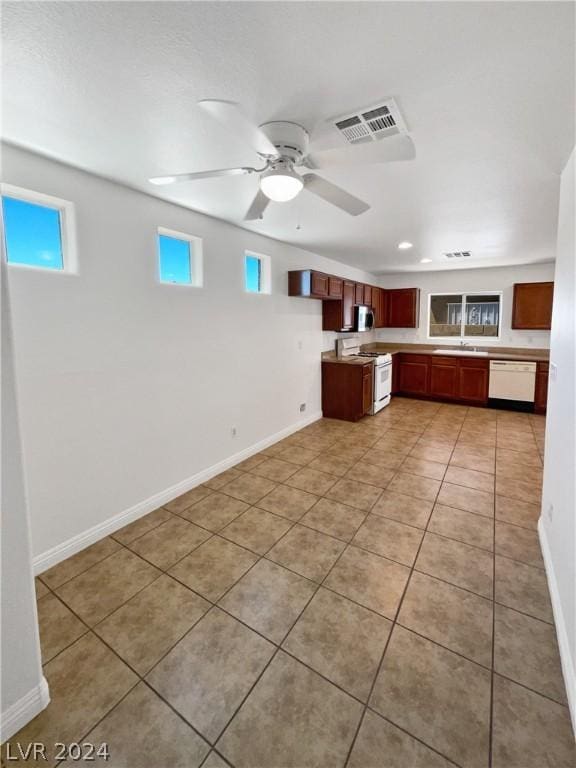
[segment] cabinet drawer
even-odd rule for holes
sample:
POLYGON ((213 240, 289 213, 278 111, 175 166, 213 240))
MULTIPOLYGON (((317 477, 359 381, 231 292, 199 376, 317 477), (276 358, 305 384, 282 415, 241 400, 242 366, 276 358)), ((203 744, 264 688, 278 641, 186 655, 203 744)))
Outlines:
POLYGON ((462 357, 458 358, 460 367, 465 367, 488 370, 489 366, 489 360, 480 358, 472 357, 462 357))
POLYGON ((434 355, 431 359, 432 365, 438 364, 439 365, 456 367, 458 363, 458 358, 449 356, 434 355))
POLYGON ((429 364, 429 356, 422 354, 402 353, 400 363, 420 363, 429 364))

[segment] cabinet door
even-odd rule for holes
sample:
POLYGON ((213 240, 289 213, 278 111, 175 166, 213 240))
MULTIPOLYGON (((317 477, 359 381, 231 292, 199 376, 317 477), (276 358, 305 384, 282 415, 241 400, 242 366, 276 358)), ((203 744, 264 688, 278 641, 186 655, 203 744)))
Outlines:
POLYGON ((400 355, 397 353, 392 353, 392 377, 391 394, 393 395, 397 394, 400 390, 400 355))
POLYGON ((354 324, 355 285, 353 282, 347 281, 345 280, 343 284, 342 315, 343 324, 342 325, 342 329, 352 328, 354 324))
POLYGON ((438 361, 432 358, 430 369, 430 384, 429 391, 430 395, 443 398, 454 399, 457 395, 457 360, 438 361))
POLYGON ((364 288, 363 303, 369 306, 373 306, 372 293, 373 290, 371 286, 365 285, 364 288))
POLYGON ((415 355, 407 355, 401 357, 400 363, 399 380, 399 390, 409 394, 424 395, 428 394, 429 388, 429 361, 425 356, 415 355))
POLYGON ((407 289, 392 289, 387 291, 388 304, 387 313, 387 326, 391 327, 418 328, 419 300, 419 289, 415 288, 407 289))
POLYGON ((459 399, 480 403, 486 403, 488 399, 488 390, 489 372, 487 362, 485 365, 475 364, 475 361, 467 360, 460 360, 458 368, 458 384, 457 395, 459 399))
POLYGON ((364 304, 364 285, 356 282, 355 291, 355 304, 364 304))
POLYGON ((311 272, 311 295, 315 297, 328 297, 329 293, 329 279, 327 275, 317 272, 311 272))
POLYGON ((384 289, 380 289, 380 324, 376 327, 387 327, 388 311, 388 291, 384 289))
POLYGON ((548 363, 538 363, 537 368, 535 387, 535 397, 534 408, 537 413, 543 413, 546 411, 547 403, 549 374, 548 367, 549 367, 548 363))
POLYGON ((370 365, 363 366, 362 393, 362 401, 363 413, 367 414, 371 412, 373 405, 373 367, 370 363, 370 365))
POLYGON ((380 327, 381 299, 380 295, 381 291, 379 287, 371 287, 372 299, 372 305, 374 312, 374 327, 380 327))
POLYGON ((328 293, 330 298, 341 298, 343 293, 343 280, 340 278, 329 276, 328 285, 328 293))
POLYGON ((554 282, 540 282, 538 283, 519 283, 514 285, 512 320, 512 328, 526 330, 549 330, 551 326, 552 306, 554 282))

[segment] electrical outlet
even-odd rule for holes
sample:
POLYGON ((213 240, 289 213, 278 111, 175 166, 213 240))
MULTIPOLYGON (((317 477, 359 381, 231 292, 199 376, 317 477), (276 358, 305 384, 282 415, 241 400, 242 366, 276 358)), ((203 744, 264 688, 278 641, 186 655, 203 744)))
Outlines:
POLYGON ((231 434, 232 438, 235 438, 237 435, 237 429, 236 427, 232 427, 231 430, 231 434))
POLYGON ((301 403, 299 408, 300 412, 305 412, 306 408, 306 403, 301 403))
POLYGON ((298 350, 301 351, 303 348, 303 344, 302 340, 298 340, 297 345, 298 350))
POLYGON ((553 516, 554 508, 552 503, 549 503, 547 511, 547 515, 549 522, 553 522, 553 516))

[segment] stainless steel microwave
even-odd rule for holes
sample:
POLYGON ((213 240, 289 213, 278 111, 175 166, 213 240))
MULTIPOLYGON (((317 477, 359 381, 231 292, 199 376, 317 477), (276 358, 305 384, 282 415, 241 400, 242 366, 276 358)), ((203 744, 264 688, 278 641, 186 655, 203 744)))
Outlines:
POLYGON ((353 330, 356 332, 362 332, 372 330, 374 327, 374 314, 372 308, 366 305, 354 305, 354 325, 353 330))

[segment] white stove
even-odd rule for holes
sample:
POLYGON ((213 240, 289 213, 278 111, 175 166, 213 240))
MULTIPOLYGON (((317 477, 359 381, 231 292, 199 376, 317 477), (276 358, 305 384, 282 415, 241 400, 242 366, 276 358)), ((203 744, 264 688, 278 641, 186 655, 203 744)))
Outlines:
POLYGON ((392 371, 392 356, 388 353, 369 352, 360 350, 360 342, 357 337, 337 339, 337 356, 342 357, 369 358, 374 361, 374 378, 372 415, 381 410, 389 404, 391 397, 392 371))

